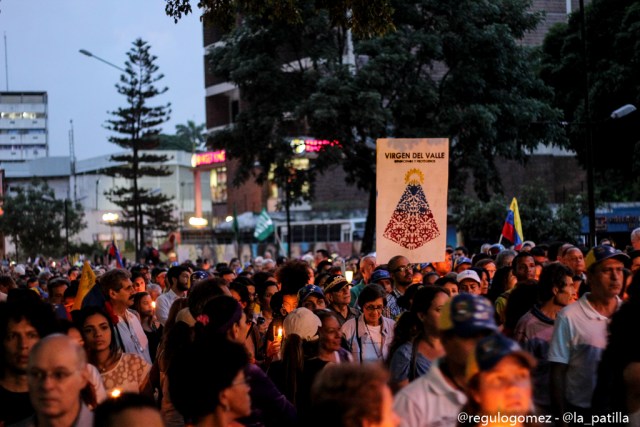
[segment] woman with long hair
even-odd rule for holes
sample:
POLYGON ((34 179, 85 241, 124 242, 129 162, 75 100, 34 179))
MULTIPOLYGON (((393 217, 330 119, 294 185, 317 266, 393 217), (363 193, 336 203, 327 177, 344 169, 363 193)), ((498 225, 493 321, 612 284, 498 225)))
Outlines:
POLYGON ((308 401, 308 396, 303 395, 310 390, 310 384, 304 384, 304 374, 306 361, 317 355, 318 339, 318 331, 322 324, 319 318, 307 308, 299 307, 287 315, 283 323, 284 338, 281 348, 281 358, 270 365, 268 374, 274 383, 293 405, 300 409, 300 401, 308 401))
POLYGON ((486 296, 493 304, 502 294, 515 286, 517 280, 513 274, 512 266, 505 266, 498 269, 495 274, 491 283, 491 286, 486 296))
MULTIPOLYGON (((420 326, 415 336, 400 345, 390 358, 389 366, 391 377, 390 383, 393 391, 397 391, 418 377, 427 373, 433 361, 444 355, 444 349, 440 341, 438 325, 441 310, 445 303, 449 300, 449 296, 443 288, 434 286, 425 286, 416 292, 410 312, 403 313, 402 317, 413 318, 420 326)), ((403 324, 399 321, 396 325, 394 336, 403 335, 398 329, 403 324)))
POLYGON ((248 355, 241 344, 218 337, 218 339, 197 339, 182 351, 178 352, 168 371, 170 392, 174 406, 184 416, 186 424, 199 427, 227 427, 240 418, 249 416, 251 411, 250 384, 245 372, 248 362, 248 355))
POLYGON ((156 359, 156 353, 162 337, 162 326, 157 319, 155 315, 155 310, 152 304, 153 301, 151 296, 147 291, 134 294, 134 302, 131 308, 139 314, 141 323, 143 330, 149 341, 149 349, 152 362, 156 359))
MULTIPOLYGON (((244 345, 246 334, 249 326, 246 314, 239 303, 230 296, 224 295, 212 298, 203 308, 200 314, 196 314, 196 324, 192 329, 188 328, 185 323, 179 322, 174 327, 176 333, 181 331, 189 336, 193 336, 193 343, 206 342, 214 343, 229 342, 244 345)), ((294 425, 296 421, 295 409, 278 390, 261 369, 257 365, 248 363, 245 368, 245 372, 250 389, 251 405, 250 415, 242 418, 243 425, 286 426, 294 425)), ((194 366, 193 376, 187 378, 185 386, 194 382, 194 378, 200 378, 199 369, 203 369, 202 365, 196 365, 188 355, 193 353, 189 344, 182 344, 182 348, 174 350, 174 355, 169 362, 168 371, 169 394, 172 396, 171 400, 175 402, 176 393, 183 393, 183 388, 178 385, 184 383, 184 379, 179 379, 183 383, 174 384, 174 379, 181 375, 180 367, 175 368, 181 359, 194 366)), ((178 403, 173 402, 177 409, 182 412, 178 403)), ((244 350, 246 358, 246 348, 244 350)))
POLYGON ((77 324, 83 336, 89 362, 98 368, 108 394, 116 390, 148 394, 152 393, 149 381, 150 364, 137 354, 123 353, 118 344, 119 335, 117 333, 111 317, 102 308, 91 306, 82 309, 77 315, 77 324))

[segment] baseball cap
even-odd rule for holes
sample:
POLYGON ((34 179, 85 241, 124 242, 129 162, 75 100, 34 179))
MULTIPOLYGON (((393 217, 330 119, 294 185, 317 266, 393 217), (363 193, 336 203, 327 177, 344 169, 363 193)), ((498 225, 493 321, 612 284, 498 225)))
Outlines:
POLYGON ((472 270, 466 270, 457 274, 456 279, 458 283, 462 282, 464 280, 472 280, 478 283, 480 285, 481 281, 476 271, 472 270))
POLYGON ((536 366, 536 361, 532 355, 525 351, 523 351, 517 342, 504 336, 500 333, 496 333, 480 339, 477 343, 473 352, 472 351, 467 363, 466 372, 466 378, 468 379, 480 372, 491 370, 505 357, 510 355, 520 358, 527 367, 531 369, 536 366))
POLYGON ((466 293, 456 295, 444 304, 439 321, 439 331, 452 331, 457 335, 463 337, 470 337, 482 332, 493 332, 499 330, 494 319, 494 309, 489 300, 481 296, 466 293))
POLYGON ((306 285, 298 291, 298 299, 299 303, 302 303, 308 296, 312 294, 316 294, 324 298, 324 293, 322 289, 318 286, 314 285, 306 285))
POLYGON ((199 281, 209 278, 209 274, 204 271, 201 270, 193 272, 190 276, 190 284, 194 284, 199 281))
POLYGON ((325 288, 324 292, 327 293, 336 292, 341 290, 344 286, 348 285, 348 281, 343 277, 345 276, 337 275, 333 277, 332 277, 325 286, 325 288))
POLYGON ((455 259, 454 265, 454 269, 463 264, 469 264, 471 265, 472 263, 471 259, 463 256, 455 259))
POLYGON ((386 279, 391 280, 391 278, 390 274, 387 270, 381 269, 373 272, 371 276, 370 282, 372 283, 376 283, 380 280, 382 280, 386 279))
POLYGON ((615 258, 627 265, 630 259, 628 255, 617 249, 611 246, 605 245, 599 245, 591 249, 585 258, 585 265, 588 270, 593 266, 594 266, 608 259, 615 258))
POLYGON ((489 254, 492 255, 496 255, 501 252, 505 250, 505 248, 502 244, 496 243, 498 244, 493 244, 489 249, 489 254))
POLYGON ((285 336, 295 334, 299 336, 304 340, 310 341, 318 338, 318 328, 322 326, 321 320, 310 310, 303 307, 299 307, 287 315, 284 320, 283 325, 285 336))

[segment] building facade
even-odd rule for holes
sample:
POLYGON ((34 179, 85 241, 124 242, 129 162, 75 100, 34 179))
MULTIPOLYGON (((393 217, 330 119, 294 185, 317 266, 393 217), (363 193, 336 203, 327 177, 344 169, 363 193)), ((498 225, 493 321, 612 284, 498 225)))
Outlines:
MULTIPOLYGON (((124 178, 115 178, 105 174, 104 170, 115 165, 110 159, 112 155, 104 155, 76 162, 76 172, 72 175, 70 158, 66 156, 41 158, 20 162, 0 162, 0 169, 4 171, 6 189, 8 193, 20 186, 28 186, 35 178, 44 181, 53 189, 56 199, 75 200, 83 206, 86 228, 77 235, 71 237, 73 241, 86 243, 99 242, 105 245, 114 237, 120 246, 124 249, 124 242, 133 240, 133 231, 109 224, 103 218, 104 214, 120 212, 120 208, 108 200, 104 193, 112 188, 130 185, 124 178)), ((145 188, 163 193, 174 200, 173 216, 178 219, 179 227, 187 227, 189 218, 195 215, 194 191, 195 187, 193 169, 191 165, 191 153, 180 151, 152 151, 148 153, 170 156, 165 166, 172 174, 161 177, 145 177, 138 180, 140 188, 145 188)), ((202 195, 204 217, 211 217, 211 200, 207 193, 202 195)), ((145 237, 153 237, 156 244, 161 243, 164 238, 146 231, 145 237)), ((13 247, 10 241, 7 241, 7 253, 12 253, 13 247)), ((209 185, 203 180, 199 186, 209 185)))
POLYGON ((15 162, 47 157, 49 144, 48 137, 48 107, 47 92, 40 92, 31 91, 27 92, 0 92, 0 162, 15 162))

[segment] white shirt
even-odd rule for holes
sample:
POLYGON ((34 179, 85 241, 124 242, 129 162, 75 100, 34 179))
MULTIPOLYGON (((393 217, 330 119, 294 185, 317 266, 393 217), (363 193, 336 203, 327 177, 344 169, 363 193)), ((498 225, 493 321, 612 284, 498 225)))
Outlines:
POLYGON ((139 320, 137 316, 128 310, 126 310, 124 317, 118 316, 119 320, 118 324, 116 325, 121 341, 125 353, 130 353, 137 354, 150 364, 152 363, 149 351, 149 343, 139 320))
POLYGON ((388 318, 382 317, 382 324, 376 327, 365 325, 364 316, 361 315, 345 322, 340 330, 351 347, 351 351, 353 359, 358 362, 373 361, 382 361, 387 359, 389 348, 394 336, 394 328, 395 322, 388 318))
POLYGON ((99 370, 95 366, 91 364, 87 364, 87 369, 89 376, 88 380, 93 387, 96 394, 96 398, 98 405, 102 402, 107 399, 107 394, 99 370))
MULTIPOLYGON (((566 376, 566 400, 573 405, 583 408, 590 408, 592 396, 596 385, 598 366, 603 352, 607 345, 607 329, 610 319, 600 314, 592 307, 587 298, 590 293, 586 293, 575 303, 565 307, 558 314, 555 321, 553 333, 547 358, 548 361, 568 365, 566 376)), ((618 307, 621 302, 618 298, 618 307)))
POLYGON ((155 313, 157 318, 160 323, 164 326, 167 320, 169 313, 171 307, 173 303, 178 297, 176 293, 172 290, 169 291, 160 295, 156 300, 156 308, 155 313))
POLYGON ((402 420, 401 427, 456 427, 458 420, 458 415, 462 407, 466 403, 467 399, 464 393, 452 387, 445 379, 440 369, 443 359, 438 359, 425 376, 418 378, 400 390, 394 399, 394 409, 402 420))

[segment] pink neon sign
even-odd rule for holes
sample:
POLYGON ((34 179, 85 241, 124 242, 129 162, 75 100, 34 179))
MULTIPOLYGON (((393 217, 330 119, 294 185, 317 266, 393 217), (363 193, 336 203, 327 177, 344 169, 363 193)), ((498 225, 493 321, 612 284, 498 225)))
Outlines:
POLYGON ((197 167, 203 165, 207 165, 225 162, 226 160, 226 154, 224 150, 217 150, 219 151, 210 152, 195 154, 192 157, 192 166, 197 167))

